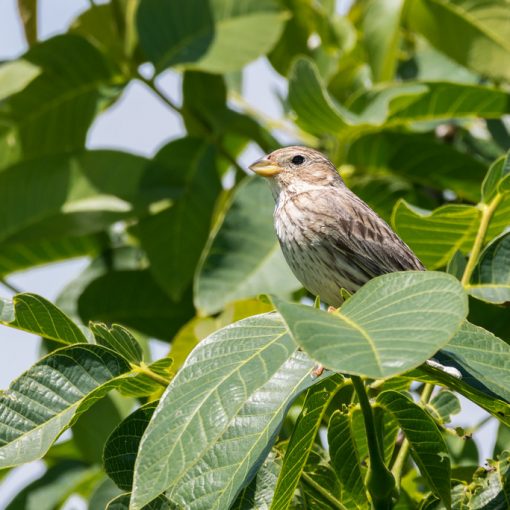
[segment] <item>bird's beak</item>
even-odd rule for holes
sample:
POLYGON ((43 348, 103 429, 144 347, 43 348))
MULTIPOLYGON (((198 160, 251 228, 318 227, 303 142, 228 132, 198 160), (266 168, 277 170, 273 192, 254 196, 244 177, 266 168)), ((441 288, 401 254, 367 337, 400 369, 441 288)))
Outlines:
POLYGON ((248 167, 257 174, 264 177, 272 177, 278 174, 284 169, 276 163, 274 163, 269 160, 265 158, 261 158, 248 167))

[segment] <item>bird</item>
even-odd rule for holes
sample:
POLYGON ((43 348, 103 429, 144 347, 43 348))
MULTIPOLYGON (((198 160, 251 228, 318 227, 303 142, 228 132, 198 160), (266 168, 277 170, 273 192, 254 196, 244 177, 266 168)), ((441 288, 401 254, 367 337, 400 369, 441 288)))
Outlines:
POLYGON ((377 213, 348 188, 332 162, 317 150, 299 146, 290 146, 275 150, 249 166, 252 171, 268 180, 275 203, 274 216, 275 231, 285 258, 293 273, 305 288, 330 307, 337 308, 343 303, 345 294, 341 289, 353 294, 368 281, 383 274, 407 270, 422 271, 426 268, 407 245, 377 213))

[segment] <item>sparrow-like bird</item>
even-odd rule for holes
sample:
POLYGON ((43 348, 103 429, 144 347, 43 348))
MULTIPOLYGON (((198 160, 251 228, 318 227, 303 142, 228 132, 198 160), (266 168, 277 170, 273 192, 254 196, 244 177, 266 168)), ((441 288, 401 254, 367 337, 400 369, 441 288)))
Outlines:
POLYGON ((332 163, 318 151, 306 147, 292 146, 274 151, 251 165, 249 169, 268 179, 275 202, 274 220, 276 233, 286 260, 295 275, 305 288, 331 306, 338 307, 342 304, 341 287, 352 294, 367 281, 382 274, 407 270, 425 270, 423 266, 411 250, 397 235, 386 222, 348 188, 332 163))

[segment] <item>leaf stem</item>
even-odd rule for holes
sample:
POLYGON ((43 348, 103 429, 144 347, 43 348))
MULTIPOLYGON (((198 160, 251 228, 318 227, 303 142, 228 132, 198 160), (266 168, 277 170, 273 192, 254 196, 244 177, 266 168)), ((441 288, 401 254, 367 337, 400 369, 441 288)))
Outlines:
POLYGON ((151 370, 149 366, 142 362, 140 365, 138 365, 131 363, 130 365, 133 372, 146 375, 153 380, 158 383, 165 387, 171 382, 171 380, 160 375, 151 370))
POLYGON ((389 510, 392 506, 392 495, 395 489, 395 481, 393 476, 386 466, 383 459, 382 450, 378 440, 375 424, 373 412, 364 384, 359 376, 350 376, 359 401, 363 416, 367 439, 370 463, 367 481, 367 487, 372 499, 373 506, 375 510, 389 510))
POLYGON ((318 483, 307 473, 303 471, 301 478, 311 487, 318 492, 333 505, 333 507, 339 510, 349 510, 345 506, 328 491, 318 483))
MULTIPOLYGON (((245 171, 238 163, 234 157, 228 152, 214 135, 210 128, 199 118, 191 112, 186 112, 190 115, 193 115, 194 120, 199 123, 204 132, 207 140, 211 143, 216 146, 219 152, 236 170, 238 174, 245 175, 245 171)), ((177 113, 181 115, 184 113, 183 108, 178 106, 158 88, 153 78, 149 79, 146 78, 139 73, 137 73, 137 78, 144 83, 168 106, 177 113)))
MULTIPOLYGON (((394 463, 392 469, 392 473, 395 479, 397 487, 399 487, 402 474, 410 449, 410 444, 406 437, 401 446, 394 463)), ((429 402, 434 388, 433 384, 429 383, 425 384, 419 401, 425 404, 429 402)))
POLYGON ((489 205, 483 204, 480 205, 482 213, 480 223, 472 249, 461 280, 462 285, 466 287, 469 283, 479 257, 490 221, 495 211, 502 199, 502 194, 498 193, 492 200, 489 205))
POLYGON ((22 293, 22 291, 10 283, 6 280, 1 278, 0 283, 13 292, 13 293, 18 294, 22 293))

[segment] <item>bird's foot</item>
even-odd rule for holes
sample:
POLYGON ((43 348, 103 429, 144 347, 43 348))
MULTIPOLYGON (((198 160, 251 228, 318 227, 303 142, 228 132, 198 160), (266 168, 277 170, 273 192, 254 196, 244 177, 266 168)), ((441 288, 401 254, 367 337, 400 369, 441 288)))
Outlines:
POLYGON ((321 364, 317 364, 312 371, 311 374, 312 379, 315 379, 321 376, 323 373, 325 369, 321 364))
POLYGON ((327 310, 328 313, 335 313, 337 310, 338 309, 332 306, 329 306, 327 310))

